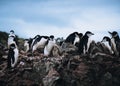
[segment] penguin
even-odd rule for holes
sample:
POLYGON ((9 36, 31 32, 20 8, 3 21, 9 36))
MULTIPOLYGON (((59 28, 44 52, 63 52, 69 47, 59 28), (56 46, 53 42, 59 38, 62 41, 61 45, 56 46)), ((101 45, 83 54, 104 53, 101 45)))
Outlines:
POLYGON ((13 30, 11 30, 8 38, 8 50, 10 46, 10 45, 14 43, 17 48, 18 45, 17 36, 15 35, 13 30))
POLYGON ((31 38, 27 39, 25 39, 24 43, 24 47, 26 47, 26 50, 25 51, 27 52, 31 50, 31 46, 33 39, 31 38))
POLYGON ((104 36, 101 42, 103 42, 109 51, 111 55, 112 54, 114 53, 112 49, 112 44, 111 40, 108 36, 104 36))
POLYGON ((47 40, 44 50, 44 54, 45 56, 49 56, 50 55, 52 50, 55 45, 56 47, 55 39, 54 41, 54 36, 52 34, 48 40, 47 40))
POLYGON ((15 43, 11 44, 9 50, 8 55, 7 59, 8 57, 7 62, 8 63, 7 66, 9 68, 14 68, 17 63, 19 53, 17 48, 15 44, 13 44, 15 43))
POLYGON ((89 38, 93 35, 95 34, 91 33, 93 32, 87 31, 84 35, 80 41, 80 42, 78 46, 78 51, 80 55, 84 53, 84 54, 87 53, 91 42, 89 38))
POLYGON ((47 36, 40 36, 38 37, 37 37, 33 43, 32 50, 33 53, 37 48, 44 48, 45 45, 49 37, 47 36))
POLYGON ((72 33, 66 38, 65 43, 70 43, 74 45, 78 42, 79 42, 81 37, 82 37, 82 33, 74 32, 72 33))
POLYGON ((120 48, 119 50, 120 46, 120 39, 118 33, 115 31, 112 32, 108 31, 108 32, 110 35, 111 36, 112 48, 114 50, 114 54, 117 56, 120 55, 120 48))
POLYGON ((57 38, 56 41, 57 45, 61 46, 64 41, 63 37, 59 38, 57 38))
POLYGON ((32 48, 34 43, 36 39, 40 38, 40 35, 36 35, 33 39, 32 41, 31 48, 32 48))
POLYGON ((15 37, 14 30, 10 30, 9 38, 11 36, 15 37))

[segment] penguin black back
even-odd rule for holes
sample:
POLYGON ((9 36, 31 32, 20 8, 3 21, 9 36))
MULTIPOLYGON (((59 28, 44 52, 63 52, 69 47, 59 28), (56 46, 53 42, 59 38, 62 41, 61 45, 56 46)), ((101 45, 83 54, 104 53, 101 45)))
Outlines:
POLYGON ((15 58, 14 58, 14 49, 15 49, 15 44, 12 44, 10 45, 10 48, 8 53, 8 60, 7 61, 8 61, 8 68, 10 68, 11 67, 11 63, 14 63, 15 60, 15 58), (11 60, 11 59, 13 59, 11 60), (12 61, 12 62, 11 61, 12 61))
POLYGON ((65 42, 68 43, 72 43, 73 45, 75 38, 76 34, 78 34, 78 32, 73 32, 75 33, 71 33, 66 39, 65 42))
POLYGON ((80 41, 80 42, 78 46, 78 51, 80 55, 84 52, 84 49, 87 50, 88 46, 87 47, 89 37, 92 35, 94 35, 92 32, 88 31, 87 31, 80 41))

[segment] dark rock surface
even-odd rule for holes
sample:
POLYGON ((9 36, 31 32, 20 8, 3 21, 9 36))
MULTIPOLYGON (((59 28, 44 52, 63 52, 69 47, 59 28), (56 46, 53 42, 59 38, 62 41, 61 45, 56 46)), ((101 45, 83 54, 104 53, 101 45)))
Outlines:
MULTIPOLYGON (((100 43, 98 43, 92 42, 88 53, 80 56, 76 50, 77 50, 76 47, 70 45, 70 48, 67 44, 66 49, 63 49, 64 51, 63 55, 54 57, 45 57, 42 52, 36 51, 33 56, 33 54, 29 53, 31 52, 25 53, 21 48, 19 52, 20 52, 18 62, 15 68, 11 69, 7 69, 7 50, 4 50, 4 48, 1 48, 3 46, 0 46, 0 82, 0 86, 120 86, 120 58, 110 54, 104 46, 100 43)), ((23 47, 21 44, 20 46, 23 48, 23 47)))

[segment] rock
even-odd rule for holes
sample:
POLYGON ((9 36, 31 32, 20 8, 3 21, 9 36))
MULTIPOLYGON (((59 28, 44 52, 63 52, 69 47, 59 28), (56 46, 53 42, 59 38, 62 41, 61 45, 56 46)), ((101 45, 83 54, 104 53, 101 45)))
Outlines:
POLYGON ((101 43, 102 42, 94 43, 96 42, 92 42, 88 53, 81 55, 78 54, 77 49, 75 46, 68 44, 67 44, 64 46, 62 48, 64 52, 62 56, 60 55, 58 55, 58 51, 56 47, 54 51, 55 51, 53 56, 46 57, 42 54, 42 50, 36 50, 34 54, 33 54, 30 52, 25 53, 23 50, 20 50, 20 55, 18 60, 18 64, 15 68, 11 69, 7 69, 7 53, 3 54, 1 59, 0 57, 0 85, 3 86, 20 86, 22 85, 29 86, 33 85, 38 86, 120 86, 120 58, 110 54, 109 53, 101 43))
POLYGON ((53 85, 55 81, 59 79, 59 74, 53 67, 50 71, 49 69, 49 72, 47 76, 46 75, 44 79, 43 77, 43 85, 46 86, 55 86, 53 85))

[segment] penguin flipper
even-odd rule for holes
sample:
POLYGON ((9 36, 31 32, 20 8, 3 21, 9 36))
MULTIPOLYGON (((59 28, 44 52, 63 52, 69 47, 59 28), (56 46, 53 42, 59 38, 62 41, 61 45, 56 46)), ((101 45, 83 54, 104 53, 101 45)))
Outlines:
POLYGON ((12 63, 13 65, 15 61, 14 55, 14 51, 12 57, 11 55, 12 63))

